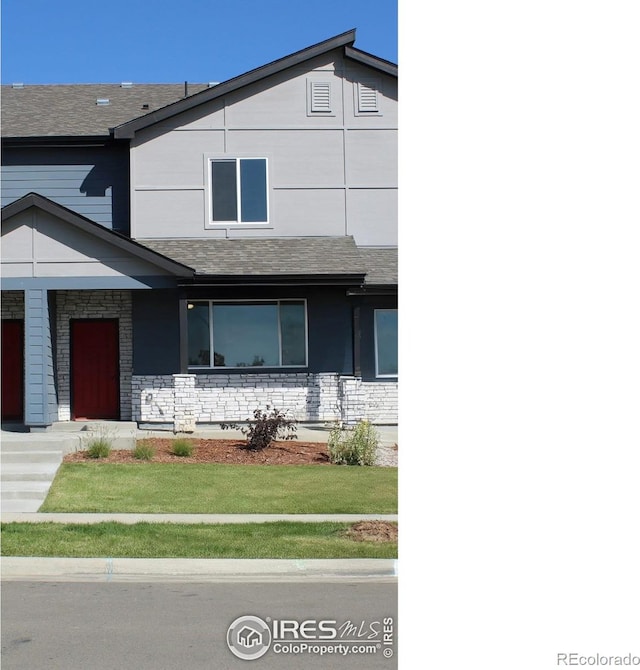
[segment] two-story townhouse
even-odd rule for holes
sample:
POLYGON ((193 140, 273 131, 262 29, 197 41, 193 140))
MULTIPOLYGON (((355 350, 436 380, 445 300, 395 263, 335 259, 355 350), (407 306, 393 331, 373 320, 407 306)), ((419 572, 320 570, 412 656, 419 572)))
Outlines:
POLYGON ((76 418, 132 419, 142 424, 164 424, 176 430, 192 430, 196 424, 246 419, 256 407, 277 406, 304 422, 367 419, 377 423, 397 423, 397 66, 354 48, 355 31, 350 31, 219 84, 174 86, 146 85, 3 87, 2 221, 3 419, 20 419, 33 428, 76 418))

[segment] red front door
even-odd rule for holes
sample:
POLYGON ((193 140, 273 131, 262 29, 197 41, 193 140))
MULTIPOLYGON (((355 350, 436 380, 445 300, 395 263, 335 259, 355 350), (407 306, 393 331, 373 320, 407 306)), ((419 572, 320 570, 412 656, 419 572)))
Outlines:
POLYGON ((73 419, 119 419, 119 369, 118 320, 102 319, 100 320, 71 320, 71 394, 73 419))
POLYGON ((2 420, 23 420, 24 375, 23 338, 23 322, 19 320, 2 320, 1 367, 2 365, 1 406, 2 420))

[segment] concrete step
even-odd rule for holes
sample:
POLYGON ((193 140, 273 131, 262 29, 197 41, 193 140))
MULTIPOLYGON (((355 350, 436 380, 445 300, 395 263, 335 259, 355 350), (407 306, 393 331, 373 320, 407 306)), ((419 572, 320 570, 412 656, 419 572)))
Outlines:
POLYGON ((0 453, 12 452, 53 451, 58 451, 65 452, 79 443, 77 438, 71 438, 62 435, 54 436, 39 436, 35 435, 31 436, 23 434, 19 436, 12 435, 10 436, 3 432, 0 442, 0 453))
POLYGON ((0 461, 3 471, 5 465, 16 464, 52 464, 59 465, 63 459, 63 452, 60 450, 43 450, 26 449, 20 450, 3 451, 0 457, 0 461))
POLYGON ((19 480, 15 481, 3 481, 1 488, 1 499, 4 507, 4 502, 8 500, 24 500, 26 499, 43 501, 45 499, 51 484, 49 481, 30 481, 19 480))
POLYGON ((59 467, 59 462, 37 463, 39 462, 21 463, 17 462, 13 463, 9 463, 3 462, 0 471, 0 479, 2 482, 13 481, 45 481, 52 482, 59 467))
POLYGON ((1 509, 3 513, 34 513, 38 511, 43 501, 39 499, 9 499, 1 501, 1 509))

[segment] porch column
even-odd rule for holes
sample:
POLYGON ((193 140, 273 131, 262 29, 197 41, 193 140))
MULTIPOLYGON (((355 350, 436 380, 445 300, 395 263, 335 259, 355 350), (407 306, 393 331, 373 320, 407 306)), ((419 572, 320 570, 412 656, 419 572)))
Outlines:
POLYGON ((25 294, 25 319, 24 323, 25 355, 25 385, 24 424, 34 430, 43 429, 54 421, 56 404, 53 351, 49 310, 48 291, 44 289, 26 289, 25 294))

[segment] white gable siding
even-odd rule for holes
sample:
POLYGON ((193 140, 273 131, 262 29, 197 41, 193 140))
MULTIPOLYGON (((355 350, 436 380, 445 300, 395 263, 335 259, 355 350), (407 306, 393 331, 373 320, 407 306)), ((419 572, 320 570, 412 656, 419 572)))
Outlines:
POLYGON ((354 235, 357 245, 397 245, 397 80, 353 61, 343 60, 339 50, 251 85, 153 127, 140 131, 131 144, 132 236, 137 239, 167 237, 205 238, 212 237, 354 235), (269 224, 220 224, 209 227, 209 158, 267 158, 268 167, 269 224), (361 113, 357 82, 361 80, 376 87, 377 113, 361 113), (330 99, 318 114, 313 112, 309 96, 313 81, 329 84, 330 99))

